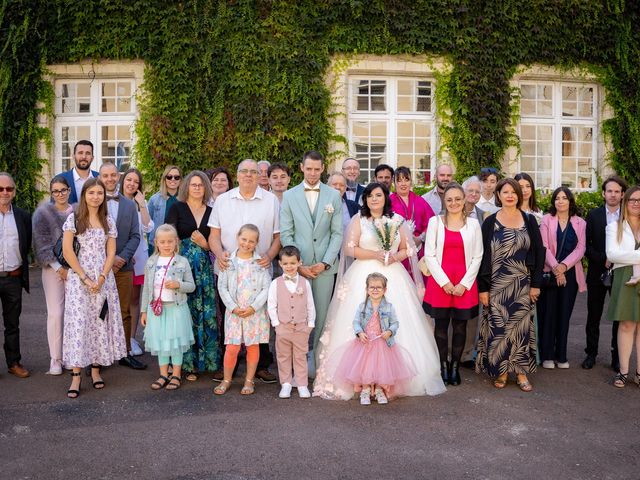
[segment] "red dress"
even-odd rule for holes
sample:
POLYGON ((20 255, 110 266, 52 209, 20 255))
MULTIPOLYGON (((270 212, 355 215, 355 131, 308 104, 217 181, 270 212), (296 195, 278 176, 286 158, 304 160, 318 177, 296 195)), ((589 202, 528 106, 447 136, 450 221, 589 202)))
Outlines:
MULTIPOLYGON (((448 294, 438 285, 433 276, 429 276, 427 280, 423 306, 426 313, 434 318, 452 318, 458 320, 467 320, 477 316, 479 300, 476 280, 474 280, 472 287, 461 296, 456 296, 448 294)), ((466 273, 466 265, 463 239, 460 232, 450 230, 445 227, 445 234, 442 261, 442 268, 453 285, 458 285, 466 273)))

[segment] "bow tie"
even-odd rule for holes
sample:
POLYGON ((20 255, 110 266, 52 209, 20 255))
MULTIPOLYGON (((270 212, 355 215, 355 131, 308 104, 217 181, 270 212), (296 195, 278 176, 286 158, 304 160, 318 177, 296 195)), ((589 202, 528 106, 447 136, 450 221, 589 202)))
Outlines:
POLYGON ((307 192, 318 192, 319 194, 320 189, 319 187, 311 188, 307 188, 305 187, 304 191, 307 192))
POLYGON ((347 191, 354 192, 358 191, 357 190, 357 187, 347 187, 347 191))
POLYGON ((285 281, 289 281, 296 284, 297 276, 293 276, 293 277, 287 275, 283 275, 285 281))
POLYGON ((119 195, 117 195, 111 196, 107 195, 107 199, 108 201, 111 200, 118 202, 119 202, 119 195))

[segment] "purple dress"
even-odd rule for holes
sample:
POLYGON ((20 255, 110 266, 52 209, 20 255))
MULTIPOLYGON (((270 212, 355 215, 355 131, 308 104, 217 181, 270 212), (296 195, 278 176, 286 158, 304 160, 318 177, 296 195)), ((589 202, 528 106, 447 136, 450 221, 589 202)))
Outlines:
MULTIPOLYGON (((109 365, 125 356, 127 352, 118 294, 114 275, 110 271, 100 292, 94 295, 83 285, 79 277, 73 270, 69 270, 65 288, 64 335, 63 336, 63 363, 66 368, 74 368, 84 367, 92 364, 109 365), (108 315, 103 321, 99 316, 106 298, 108 305, 108 315)), ((107 236, 101 228, 91 228, 76 237, 80 244, 78 259, 85 273, 94 280, 101 274, 106 258, 106 244, 108 237, 117 238, 116 224, 111 217, 107 217, 109 232, 107 236)), ((63 226, 63 231, 71 231, 75 233, 74 214, 70 214, 63 226)))

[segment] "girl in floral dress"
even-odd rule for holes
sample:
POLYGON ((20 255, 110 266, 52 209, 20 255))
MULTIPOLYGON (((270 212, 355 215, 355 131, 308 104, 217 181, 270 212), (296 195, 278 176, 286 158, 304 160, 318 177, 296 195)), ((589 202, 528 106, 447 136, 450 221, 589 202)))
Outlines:
POLYGON ((213 391, 218 395, 224 395, 230 386, 240 347, 244 343, 247 349, 246 358, 247 369, 244 385, 240 393, 244 395, 254 394, 254 378, 259 358, 259 343, 268 343, 270 324, 266 306, 271 278, 268 270, 258 264, 260 257, 255 251, 259 238, 259 229, 254 224, 244 224, 238 232, 238 248, 230 257, 229 268, 219 273, 218 288, 220 297, 226 307, 225 320, 225 343, 226 347, 223 361, 224 379, 213 391))
POLYGON ((80 395, 81 370, 90 364, 93 387, 101 390, 105 385, 100 375, 100 365, 109 365, 127 355, 126 346, 117 290, 112 268, 115 257, 117 231, 115 222, 107 213, 104 184, 99 180, 92 178, 85 182, 77 211, 69 216, 63 226, 63 254, 70 266, 65 287, 65 301, 63 347, 63 365, 72 371, 72 382, 67 394, 68 398, 76 398, 80 395), (75 236, 81 248, 76 256, 73 245, 75 236), (105 316, 103 307, 106 301, 109 313, 105 316))

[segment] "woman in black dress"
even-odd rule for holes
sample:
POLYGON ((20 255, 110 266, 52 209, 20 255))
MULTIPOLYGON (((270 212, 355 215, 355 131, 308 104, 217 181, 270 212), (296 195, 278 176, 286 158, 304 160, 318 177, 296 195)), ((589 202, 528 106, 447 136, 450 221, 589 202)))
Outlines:
POLYGON ((193 171, 186 176, 179 190, 177 202, 173 204, 167 213, 165 222, 176 226, 180 240, 180 254, 189 260, 196 285, 196 290, 188 295, 188 302, 192 318, 195 343, 184 356, 182 367, 188 381, 196 381, 199 373, 216 371, 220 366, 220 352, 218 340, 218 327, 216 319, 215 295, 213 275, 210 266, 208 238, 210 229, 207 225, 211 210, 208 204, 211 197, 211 184, 207 176, 202 171, 193 171))

